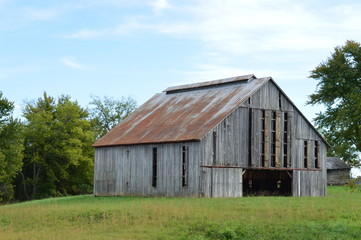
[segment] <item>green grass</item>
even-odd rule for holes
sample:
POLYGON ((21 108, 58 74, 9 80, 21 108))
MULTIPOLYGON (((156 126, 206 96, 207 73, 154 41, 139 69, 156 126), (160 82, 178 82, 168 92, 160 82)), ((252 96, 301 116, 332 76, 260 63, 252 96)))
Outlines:
POLYGON ((0 206, 0 240, 13 239, 184 239, 313 239, 361 239, 361 192, 350 192, 346 187, 328 187, 328 197, 255 197, 218 199, 196 198, 153 198, 131 197, 93 197, 89 195, 48 199, 0 206))

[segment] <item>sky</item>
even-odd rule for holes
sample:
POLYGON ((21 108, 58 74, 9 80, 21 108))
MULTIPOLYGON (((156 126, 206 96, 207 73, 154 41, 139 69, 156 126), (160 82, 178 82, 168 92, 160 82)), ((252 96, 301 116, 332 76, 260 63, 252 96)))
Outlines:
POLYGON ((0 0, 0 90, 7 99, 15 102, 15 116, 20 118, 25 104, 41 97, 44 93, 57 98, 63 94, 68 95, 83 107, 90 107, 91 96, 119 98, 131 96, 140 105, 155 94, 171 86, 251 74, 261 77, 271 76, 310 121, 322 110, 322 106, 305 105, 309 97, 316 89, 317 81, 308 77, 314 68, 329 57, 336 46, 341 46, 348 40, 361 41, 361 0, 328 1, 306 0, 155 0, 51 0, 44 1, 34 0, 0 0))
POLYGON ((170 86, 219 79, 254 73, 258 77, 272 77, 311 122, 316 113, 322 110, 322 106, 305 106, 308 96, 316 90, 317 81, 308 78, 311 70, 328 58, 335 47, 343 45, 348 40, 361 41, 361 1, 357 0, 336 1, 288 0, 150 0, 57 0, 40 1, 36 0, 0 0, 0 90, 7 99, 15 102, 16 107, 15 116, 21 116, 21 110, 27 102, 40 98, 44 91, 55 98, 65 93, 82 106, 87 108, 92 96, 105 96, 117 98, 132 96, 140 105, 156 93, 162 91, 170 86))

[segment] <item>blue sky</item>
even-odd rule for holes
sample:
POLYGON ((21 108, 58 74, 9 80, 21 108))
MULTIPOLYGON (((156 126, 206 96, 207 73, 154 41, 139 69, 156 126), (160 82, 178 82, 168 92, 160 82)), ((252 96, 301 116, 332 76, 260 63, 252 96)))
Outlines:
POLYGON ((335 46, 344 44, 346 40, 361 41, 361 1, 330 1, 246 0, 135 0, 131 1, 115 0, 64 0, 60 1, 18 0, 0 0, 0 91, 17 105, 16 114, 20 115, 24 102, 40 98, 45 91, 54 98, 66 93, 85 107, 89 104, 91 95, 106 96, 117 98, 131 96, 141 104, 156 93, 162 91, 169 86, 236 76, 254 73, 258 77, 272 76, 303 113, 311 120, 321 107, 304 106, 307 98, 316 88, 316 81, 307 78, 309 72, 321 62, 329 57, 335 46))

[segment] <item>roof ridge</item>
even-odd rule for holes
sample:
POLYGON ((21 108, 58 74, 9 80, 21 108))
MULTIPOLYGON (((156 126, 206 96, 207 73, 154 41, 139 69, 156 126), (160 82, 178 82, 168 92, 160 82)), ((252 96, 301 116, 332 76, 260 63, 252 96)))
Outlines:
POLYGON ((235 83, 240 82, 249 82, 250 80, 257 79, 255 75, 253 74, 247 74, 249 75, 244 75, 233 77, 220 79, 202 82, 193 83, 191 84, 187 84, 170 87, 169 87, 162 92, 164 92, 168 93, 181 92, 190 90, 194 90, 204 88, 208 88, 214 86, 226 85, 235 83))

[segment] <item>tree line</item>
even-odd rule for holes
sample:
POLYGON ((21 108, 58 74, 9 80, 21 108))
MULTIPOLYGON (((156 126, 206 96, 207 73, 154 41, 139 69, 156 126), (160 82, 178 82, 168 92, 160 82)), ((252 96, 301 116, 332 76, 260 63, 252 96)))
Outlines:
POLYGON ((136 108, 136 101, 131 97, 118 99, 93 96, 88 108, 81 107, 77 101, 73 101, 70 96, 65 95, 55 98, 44 92, 43 96, 34 101, 26 103, 22 113, 23 121, 13 117, 14 103, 9 100, 0 91, 0 202, 18 201, 60 196, 91 193, 93 184, 93 165, 94 151, 91 146, 94 142, 127 116, 136 108))

